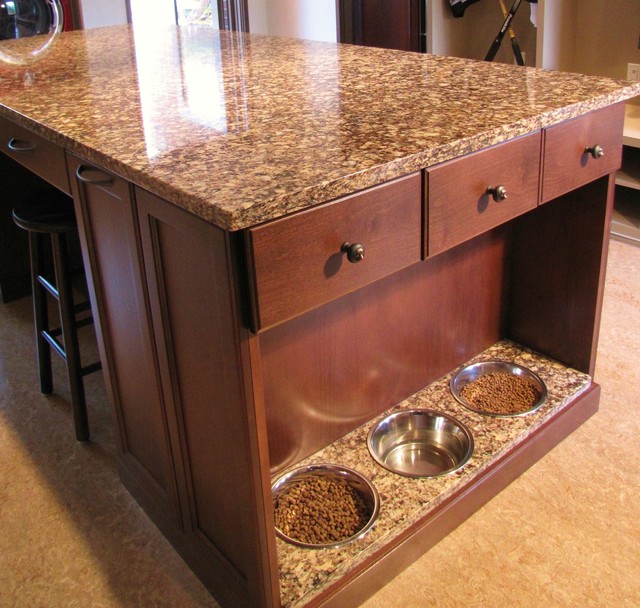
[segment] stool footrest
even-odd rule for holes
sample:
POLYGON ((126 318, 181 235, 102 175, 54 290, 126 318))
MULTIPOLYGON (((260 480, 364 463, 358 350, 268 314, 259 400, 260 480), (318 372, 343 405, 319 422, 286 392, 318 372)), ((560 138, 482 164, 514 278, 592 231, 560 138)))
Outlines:
POLYGON ((89 302, 88 300, 75 305, 73 309, 76 314, 83 312, 87 310, 90 310, 91 306, 90 301, 89 302))
POLYGON ((67 356, 63 346, 62 346, 57 339, 57 336, 61 335, 61 329, 51 330, 53 331, 42 330, 41 335, 46 341, 63 360, 67 362, 67 356))
POLYGON ((57 288, 42 275, 38 275, 37 278, 38 282, 55 298, 59 301, 59 292, 57 288))
POLYGON ((100 361, 93 363, 82 368, 81 367, 81 372, 82 376, 88 375, 102 369, 102 365, 100 361))
POLYGON ((76 327, 79 328, 91 325, 93 324, 93 318, 90 316, 87 317, 82 319, 77 320, 76 323, 76 327))

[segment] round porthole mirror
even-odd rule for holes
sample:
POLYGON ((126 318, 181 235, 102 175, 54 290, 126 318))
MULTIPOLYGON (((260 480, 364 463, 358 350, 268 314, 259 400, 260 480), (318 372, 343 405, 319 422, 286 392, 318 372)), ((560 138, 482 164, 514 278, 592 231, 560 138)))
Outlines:
POLYGON ((63 10, 59 0, 0 0, 0 60, 13 64, 28 64, 39 58, 50 45, 63 27, 63 10))

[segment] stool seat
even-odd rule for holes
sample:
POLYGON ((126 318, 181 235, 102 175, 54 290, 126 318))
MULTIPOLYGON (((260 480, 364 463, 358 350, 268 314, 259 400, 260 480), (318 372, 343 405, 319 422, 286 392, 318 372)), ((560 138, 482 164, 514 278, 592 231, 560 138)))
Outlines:
POLYGON ((27 196, 13 208, 13 221, 20 227, 28 231, 43 233, 61 233, 73 230, 77 227, 73 203, 71 198, 57 189, 51 189, 44 192, 40 191, 27 196))
POLYGON ((71 280, 72 272, 67 239, 77 227, 72 199, 54 187, 25 197, 12 211, 15 224, 28 232, 35 329, 41 392, 47 394, 53 392, 53 381, 51 361, 51 350, 65 361, 70 388, 76 437, 80 441, 88 441, 89 431, 83 377, 102 368, 100 361, 86 366, 82 365, 77 332, 79 328, 93 323, 92 316, 84 314, 90 309, 88 301, 75 304, 71 280), (49 296, 57 301, 60 324, 59 328, 50 328, 48 301, 49 296), (43 239, 50 238, 55 280, 51 277, 46 264, 43 239))

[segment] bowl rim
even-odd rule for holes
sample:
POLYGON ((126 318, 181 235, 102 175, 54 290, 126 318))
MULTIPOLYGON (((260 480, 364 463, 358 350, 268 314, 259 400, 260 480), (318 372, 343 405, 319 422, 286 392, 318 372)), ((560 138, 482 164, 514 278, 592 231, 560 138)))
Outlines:
POLYGON ((346 473, 359 479, 370 491, 373 499, 373 510, 366 524, 357 532, 351 536, 336 542, 323 544, 306 543, 290 537, 280 530, 274 521, 274 528, 278 537, 287 542, 298 547, 314 549, 331 549, 344 546, 360 539, 370 531, 378 518, 380 507, 380 497, 377 489, 371 481, 364 474, 344 465, 329 463, 315 463, 307 465, 301 465, 291 469, 283 471, 274 478, 271 485, 272 502, 276 497, 276 493, 284 483, 302 474, 322 470, 338 474, 346 473))
MULTIPOLYGON (((525 416, 534 412, 547 402, 548 392, 546 384, 543 380, 537 373, 523 365, 514 362, 496 359, 489 360, 479 361, 462 366, 459 370, 452 375, 449 384, 449 388, 452 395, 458 402, 466 408, 476 413, 486 416, 497 418, 512 418, 525 416), (476 407, 461 396, 458 381, 463 374, 473 369, 480 369, 490 365, 505 368, 512 372, 514 368, 518 370, 522 373, 514 374, 532 380, 539 390, 540 394, 539 400, 529 408, 520 412, 510 413, 501 413, 489 412, 476 407)), ((483 375, 487 375, 480 373, 474 380, 483 375)))
POLYGON ((385 469, 395 474, 416 479, 427 479, 440 477, 449 475, 459 470, 466 465, 474 453, 475 445, 473 434, 470 428, 453 415, 430 408, 408 408, 393 411, 385 415, 372 425, 367 435, 367 445, 369 453, 376 463, 385 469), (433 415, 444 418, 458 427, 467 438, 469 445, 464 457, 453 467, 435 474, 422 474, 400 471, 386 464, 381 457, 376 454, 372 447, 372 440, 376 432, 384 422, 397 417, 406 416, 415 414, 426 415, 433 415))

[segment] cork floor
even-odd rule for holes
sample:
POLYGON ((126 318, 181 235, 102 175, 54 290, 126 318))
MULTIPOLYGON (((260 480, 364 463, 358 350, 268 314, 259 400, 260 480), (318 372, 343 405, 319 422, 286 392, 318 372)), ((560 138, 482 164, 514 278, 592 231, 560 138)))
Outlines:
MULTIPOLYGON (((638 404, 640 333, 640 248, 613 240, 610 253, 596 379, 603 387, 600 412, 421 558, 365 603, 362 608, 459 608, 612 606, 640 607, 640 468, 636 447, 640 439, 638 404)), ((151 607, 212 608, 218 606, 120 484, 114 461, 115 437, 101 377, 95 374, 87 379, 93 441, 85 446, 74 441, 68 393, 61 366, 56 364, 57 395, 45 397, 37 389, 29 298, 0 305, 0 608, 94 607, 99 608, 151 607)), ((89 335, 84 341, 93 349, 89 335)))

